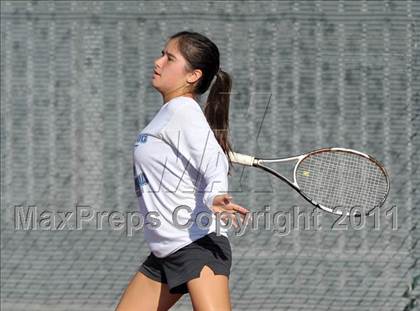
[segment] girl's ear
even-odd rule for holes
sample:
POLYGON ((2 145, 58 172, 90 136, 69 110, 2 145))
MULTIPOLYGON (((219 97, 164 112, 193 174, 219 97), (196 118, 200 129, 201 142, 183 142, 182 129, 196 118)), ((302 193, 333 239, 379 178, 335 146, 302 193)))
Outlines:
POLYGON ((200 69, 196 69, 189 73, 187 78, 187 82, 192 83, 192 84, 199 80, 202 76, 202 71, 200 69))

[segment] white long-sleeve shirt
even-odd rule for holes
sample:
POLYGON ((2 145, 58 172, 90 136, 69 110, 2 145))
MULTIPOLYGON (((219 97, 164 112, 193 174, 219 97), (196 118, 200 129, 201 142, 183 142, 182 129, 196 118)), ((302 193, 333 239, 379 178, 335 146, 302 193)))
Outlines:
POLYGON ((216 139, 199 105, 193 98, 180 96, 172 99, 164 104, 152 120, 139 134, 134 147, 133 160, 133 166, 136 192, 138 199, 140 212, 144 217, 144 237, 152 252, 158 257, 164 257, 185 246, 211 232, 218 232, 227 237, 227 230, 219 220, 217 224, 216 216, 210 209, 215 196, 228 192, 228 159, 216 139))

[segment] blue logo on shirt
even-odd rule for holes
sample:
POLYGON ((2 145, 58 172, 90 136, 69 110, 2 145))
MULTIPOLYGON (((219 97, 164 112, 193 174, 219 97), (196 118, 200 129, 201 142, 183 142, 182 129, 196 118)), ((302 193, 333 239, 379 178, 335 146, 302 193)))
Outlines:
POLYGON ((133 167, 134 179, 135 187, 135 191, 137 196, 139 197, 142 195, 142 191, 141 187, 149 183, 149 182, 145 174, 142 172, 138 175, 136 175, 136 170, 134 164, 133 167))
POLYGON ((140 186, 142 186, 148 183, 148 180, 145 174, 143 173, 142 173, 138 176, 137 176, 140 186))
POLYGON ((147 134, 139 134, 136 141, 135 146, 138 146, 140 144, 146 143, 148 135, 147 137, 147 134))

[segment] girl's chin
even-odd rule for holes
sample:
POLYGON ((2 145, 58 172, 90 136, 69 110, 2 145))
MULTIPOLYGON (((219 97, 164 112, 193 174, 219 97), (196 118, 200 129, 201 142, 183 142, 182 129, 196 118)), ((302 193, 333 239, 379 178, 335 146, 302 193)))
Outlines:
POLYGON ((161 92, 158 86, 154 83, 153 82, 152 80, 151 85, 156 91, 161 92))

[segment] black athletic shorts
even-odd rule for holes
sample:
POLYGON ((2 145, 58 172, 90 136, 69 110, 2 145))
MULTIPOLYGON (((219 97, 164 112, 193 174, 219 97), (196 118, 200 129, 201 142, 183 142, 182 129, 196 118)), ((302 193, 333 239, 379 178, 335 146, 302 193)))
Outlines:
POLYGON ((159 282, 168 284, 170 293, 188 293, 188 289, 186 284, 190 279, 198 278, 203 267, 206 265, 212 269, 215 275, 223 274, 229 277, 230 273, 232 257, 230 243, 228 238, 222 235, 217 235, 214 231, 169 255, 163 258, 156 257, 152 252, 142 264, 138 270, 150 278, 159 282))

